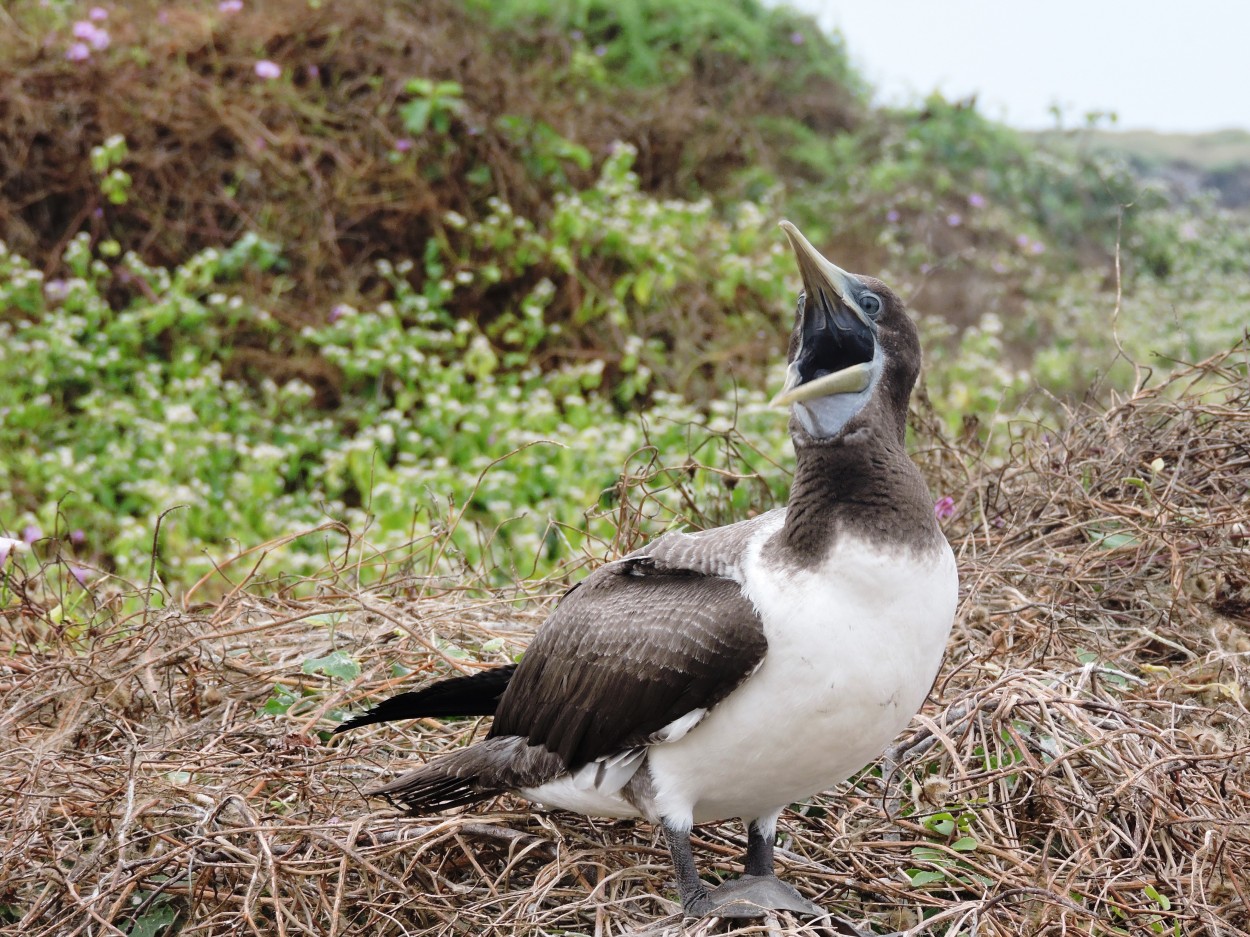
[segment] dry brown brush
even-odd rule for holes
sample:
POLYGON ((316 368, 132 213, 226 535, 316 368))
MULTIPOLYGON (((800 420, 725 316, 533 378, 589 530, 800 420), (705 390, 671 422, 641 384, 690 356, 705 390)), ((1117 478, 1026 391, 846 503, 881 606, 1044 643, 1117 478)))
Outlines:
MULTIPOLYGON (((921 432, 920 456, 936 492, 958 500, 947 528, 961 561, 964 597, 944 670, 914 730, 862 775, 784 816, 781 871, 808 895, 879 931, 998 935, 1121 934, 1235 935, 1250 932, 1250 727, 1245 706, 1250 688, 1250 396, 1244 347, 1048 435, 1026 432, 998 465, 921 432)), ((163 925, 187 934, 618 934, 680 931, 665 849, 648 825, 532 812, 511 797, 448 816, 406 819, 363 801, 359 790, 414 761, 480 735, 481 721, 377 727, 329 744, 325 735, 345 710, 439 674, 503 662, 522 649, 558 584, 484 597, 399 583, 368 591, 333 588, 328 580, 316 594, 265 597, 240 591, 213 607, 158 612, 104 629, 74 631, 32 601, 6 620, 0 678, 0 764, 6 796, 0 811, 0 908, 6 931, 31 936, 159 932, 163 925), (337 649, 361 664, 357 677, 332 677, 304 665, 337 649), (270 698, 285 700, 276 716, 258 712, 270 698)), ((726 823, 699 829, 696 847, 705 868, 733 875, 743 843, 742 830, 726 823)), ((785 918, 740 932, 813 933, 785 918)))
MULTIPOLYGON (((458 241, 443 215, 453 210, 473 220, 486 212, 489 197, 500 197, 526 219, 544 217, 561 179, 581 189, 595 178, 594 167, 561 162, 558 173, 533 165, 536 133, 509 132, 501 119, 549 129, 587 148, 597 166, 619 139, 638 148, 637 171, 644 190, 666 196, 728 191, 741 168, 775 161, 754 123, 756 116, 791 117, 830 134, 853 125, 860 109, 853 92, 828 79, 810 78, 802 95, 789 88, 786 62, 749 63, 705 53, 686 75, 654 89, 591 81, 576 70, 577 41, 554 27, 495 28, 484 13, 455 0, 337 0, 332 4, 269 0, 223 16, 215 3, 174 5, 137 0, 110 8, 111 49, 84 63, 65 61, 68 28, 36 33, 37 15, 0 16, 0 240, 50 274, 61 269, 61 252, 76 232, 87 231, 93 242, 111 237, 152 264, 172 267, 205 247, 220 247, 253 230, 281 243, 290 266, 280 284, 256 285, 279 313, 297 318, 376 285, 372 264, 377 259, 422 258, 430 241, 458 241), (464 93, 446 133, 413 134, 400 119, 406 83, 412 78, 456 82, 464 93), (90 163, 90 150, 114 133, 126 136, 132 189, 123 205, 105 199, 90 163), (257 60, 271 61, 283 69, 281 81, 257 80, 257 60), (412 149, 397 160, 397 141, 412 149)), ((531 282, 511 286, 516 298, 527 294, 531 282)))

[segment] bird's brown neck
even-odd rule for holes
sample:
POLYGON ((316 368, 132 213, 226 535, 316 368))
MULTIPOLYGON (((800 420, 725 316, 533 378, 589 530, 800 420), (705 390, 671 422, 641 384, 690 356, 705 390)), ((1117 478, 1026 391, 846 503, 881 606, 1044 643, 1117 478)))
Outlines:
POLYGON ((847 535, 885 546, 923 548, 940 538, 929 493, 920 472, 907 454, 900 433, 888 422, 868 421, 852 427, 832 440, 817 440, 797 432, 795 438, 797 464, 781 540, 785 549, 806 566, 821 562, 836 539, 847 535))

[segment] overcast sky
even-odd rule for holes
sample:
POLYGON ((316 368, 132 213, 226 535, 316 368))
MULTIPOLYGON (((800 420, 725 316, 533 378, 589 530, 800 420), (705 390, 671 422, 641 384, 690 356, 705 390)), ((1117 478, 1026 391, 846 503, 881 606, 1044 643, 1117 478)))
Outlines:
POLYGON ((1121 128, 1193 132, 1237 127, 1250 130, 1250 3, 1245 0, 1050 0, 784 0, 793 6, 816 15, 824 26, 840 28, 857 65, 877 89, 882 103, 907 101, 937 89, 950 99, 977 93, 984 114, 1024 129, 1054 127, 1049 108, 1057 102, 1065 111, 1065 125, 1080 124, 1086 111, 1115 110, 1121 128))

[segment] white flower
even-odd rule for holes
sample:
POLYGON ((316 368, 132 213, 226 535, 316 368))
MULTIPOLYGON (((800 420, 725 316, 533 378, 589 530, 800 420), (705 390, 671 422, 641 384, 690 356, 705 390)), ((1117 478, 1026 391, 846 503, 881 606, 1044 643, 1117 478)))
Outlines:
POLYGON ((181 403, 169 406, 165 413, 166 422, 174 424, 181 424, 194 423, 197 418, 193 409, 189 404, 181 403))
POLYGON ((10 554, 28 551, 30 548, 28 544, 22 540, 5 537, 0 537, 0 565, 6 560, 10 554))

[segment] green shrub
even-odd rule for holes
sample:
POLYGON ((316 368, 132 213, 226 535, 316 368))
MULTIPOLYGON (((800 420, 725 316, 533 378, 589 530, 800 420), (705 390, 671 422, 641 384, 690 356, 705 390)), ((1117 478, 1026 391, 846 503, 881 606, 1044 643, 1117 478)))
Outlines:
POLYGON ((502 3, 470 0, 503 28, 519 31, 558 28, 603 62, 605 70, 627 82, 640 85, 671 84, 700 69, 714 70, 730 62, 736 71, 746 67, 770 75, 775 68, 780 90, 792 92, 808 88, 815 81, 831 81, 855 98, 867 98, 867 88, 852 67, 841 37, 822 32, 809 17, 785 7, 770 8, 754 0, 689 0, 676 4, 659 0, 512 0, 502 3))
MULTIPOLYGON (((655 464, 676 466, 658 476, 642 523, 654 530, 698 509, 720 518, 771 502, 777 493, 761 484, 723 484, 717 469, 749 474, 762 459, 779 459, 786 440, 783 415, 766 410, 763 386, 694 408, 670 392, 651 390, 646 407, 623 420, 611 401, 628 402, 648 387, 647 343, 617 311, 662 297, 709 272, 722 274, 735 291, 781 289, 771 246, 757 268, 764 235, 756 213, 727 228, 700 205, 650 202, 639 195, 623 148, 595 189, 560 203, 546 237, 502 203, 470 232, 476 251, 489 251, 495 264, 476 268, 435 248, 426 259, 422 291, 409 284, 412 262, 377 264, 390 296, 361 310, 341 304, 292 339, 268 312, 237 292, 239 277, 280 264, 276 247, 252 235, 225 251, 206 249, 172 270, 149 267, 129 252, 114 262, 92 254, 85 234, 72 241, 64 260, 73 277, 50 281, 7 250, 0 258, 0 306, 12 311, 0 327, 0 524, 6 529, 83 530, 82 551, 125 577, 143 573, 157 515, 178 504, 163 526, 160 572, 169 579, 190 582, 233 551, 339 520, 383 551, 451 532, 431 573, 465 565, 502 575, 542 573, 619 532, 613 507, 622 475, 649 477, 655 464), (609 319, 622 337, 613 396, 596 392, 606 369, 602 357, 538 369, 529 358, 551 330, 544 318, 551 283, 541 279, 525 299, 484 326, 452 313, 451 304, 479 280, 521 275, 538 264, 565 264, 572 272, 594 257, 619 269, 616 292, 587 299, 583 314, 609 319), (276 369, 247 381, 234 365, 260 346, 274 362, 313 356, 334 369, 339 405, 318 409, 315 388, 298 376, 275 379, 276 369), (139 298, 117 307, 108 298, 117 282, 140 284, 139 298), (765 446, 762 454, 739 449, 730 430, 734 427, 765 446), (686 244, 717 245, 701 254, 687 253, 686 244), (646 287, 640 271, 659 271, 646 287), (691 457, 708 468, 687 470, 691 457)), ((304 572, 324 562, 325 543, 314 536, 287 549, 281 569, 304 572)))

